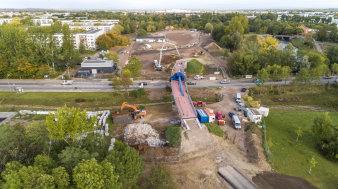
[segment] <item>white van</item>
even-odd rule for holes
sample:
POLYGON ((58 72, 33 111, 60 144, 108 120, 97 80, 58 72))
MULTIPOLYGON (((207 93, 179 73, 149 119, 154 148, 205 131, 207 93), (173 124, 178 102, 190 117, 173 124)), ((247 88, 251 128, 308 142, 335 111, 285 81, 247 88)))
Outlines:
POLYGON ((241 94, 239 93, 237 93, 236 100, 237 103, 241 102, 241 94))
POLYGON ((237 115, 233 115, 232 117, 232 121, 235 128, 236 129, 241 129, 241 124, 239 119, 237 115))

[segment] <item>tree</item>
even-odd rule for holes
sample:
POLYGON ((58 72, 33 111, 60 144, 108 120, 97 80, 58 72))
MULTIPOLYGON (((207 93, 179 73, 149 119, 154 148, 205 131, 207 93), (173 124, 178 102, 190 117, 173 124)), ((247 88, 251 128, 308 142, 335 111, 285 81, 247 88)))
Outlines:
POLYGON ((104 34, 102 35, 100 35, 96 40, 96 45, 97 45, 99 49, 104 50, 108 50, 113 46, 113 42, 111 38, 108 36, 104 34))
POLYGON ((263 68, 264 69, 259 70, 257 76, 261 81, 261 85, 263 86, 265 82, 266 82, 269 77, 269 73, 268 73, 267 69, 263 68))
POLYGON ((261 51, 263 52, 267 52, 275 50, 277 50, 277 48, 279 41, 276 39, 270 36, 266 37, 264 40, 260 40, 262 39, 258 37, 258 43, 259 43, 261 47, 261 51))
POLYGON ((211 33, 213 29, 213 25, 210 23, 206 23, 205 28, 204 26, 204 30, 208 33, 211 33))
POLYGON ((94 130, 99 126, 96 124, 97 118, 96 116, 87 119, 87 115, 86 110, 81 112, 80 109, 72 107, 71 109, 66 106, 58 109, 54 114, 50 114, 46 117, 46 121, 47 129, 49 133, 49 138, 55 140, 53 139, 60 140, 64 140, 67 144, 72 146, 75 145, 79 137, 90 131, 94 130))
POLYGON ((56 167, 56 164, 54 160, 47 156, 43 155, 39 155, 34 158, 34 167, 40 168, 39 169, 44 171, 46 173, 50 174, 52 170, 52 169, 56 167))
POLYGON ((92 160, 84 160, 75 167, 73 171, 73 180, 75 183, 77 188, 87 189, 96 188, 112 188, 117 189, 121 188, 121 184, 117 182, 117 181, 119 177, 114 171, 114 166, 110 163, 105 161, 100 164, 94 159, 90 159, 92 160))
POLYGON ((64 167, 57 167, 52 170, 52 175, 54 178, 55 186, 56 184, 57 188, 67 188, 70 184, 70 182, 69 175, 64 167))
POLYGON ((112 88, 117 91, 120 91, 121 89, 122 81, 121 83, 121 78, 117 77, 114 77, 112 80, 112 88))
POLYGON ((120 83, 126 91, 127 91, 127 90, 132 83, 131 76, 131 71, 128 69, 124 70, 123 70, 121 74, 120 83))
POLYGON ((62 150, 60 154, 58 154, 58 157, 61 165, 66 168, 69 172, 79 163, 83 160, 88 160, 96 157, 97 155, 97 153, 91 154, 89 154, 87 150, 74 147, 66 147, 66 149, 62 150))
POLYGON ((48 133, 44 125, 36 124, 26 125, 20 124, 10 125, 4 125, 0 127, 0 131, 1 135, 0 140, 0 173, 4 168, 7 163, 13 161, 18 161, 25 164, 31 164, 34 160, 35 156, 42 153, 46 151, 46 144, 48 141, 48 133))
POLYGON ((143 29, 140 29, 138 32, 138 36, 139 36, 143 37, 147 35, 147 31, 143 29))
POLYGON ((338 74, 338 63, 333 63, 335 64, 332 64, 331 68, 332 67, 331 69, 334 74, 338 74))
POLYGON ((116 141, 114 145, 114 149, 107 156, 105 160, 106 161, 110 163, 115 167, 115 171, 118 176, 119 174, 118 182, 122 184, 122 188, 127 188, 133 186, 136 182, 136 181, 140 176, 143 170, 144 166, 143 162, 137 151, 133 148, 130 147, 126 144, 119 141, 116 141))
POLYGON ((174 181, 171 173, 169 169, 166 165, 153 165, 149 175, 147 179, 146 180, 145 186, 146 188, 159 189, 176 189, 177 187, 174 181))
POLYGON ((283 66, 281 69, 281 78, 283 78, 285 82, 285 85, 288 78, 289 79, 291 71, 291 68, 287 66, 283 66))
POLYGON ((314 168, 318 163, 316 160, 314 156, 312 156, 312 157, 309 161, 310 165, 308 173, 311 175, 312 168, 314 168))
POLYGON ((324 141, 329 141, 334 135, 334 128, 331 120, 327 112, 322 115, 314 119, 314 122, 312 130, 313 130, 313 133, 318 144, 319 144, 324 141))
POLYGON ((327 58, 329 58, 329 59, 331 63, 331 64, 338 63, 338 46, 330 46, 332 47, 328 48, 327 53, 327 58))
POLYGON ((119 61, 119 56, 117 52, 111 52, 113 53, 108 53, 104 56, 109 60, 113 60, 114 64, 117 64, 119 61))
POLYGON ((119 35, 122 35, 120 34, 124 31, 124 27, 119 24, 117 24, 112 28, 111 32, 115 33, 119 35))
POLYGON ((140 72, 143 66, 142 62, 135 56, 132 56, 129 60, 127 66, 126 64, 126 69, 128 69, 131 73, 131 77, 138 77, 140 74, 140 72))
POLYGON ((84 44, 81 42, 80 43, 79 47, 79 51, 81 54, 85 53, 86 48, 84 44))
POLYGON ((296 81, 297 81, 301 83, 309 83, 311 80, 310 74, 308 70, 309 69, 303 68, 302 67, 298 73, 297 72, 296 81))
POLYGON ((296 141, 297 143, 300 136, 301 138, 303 134, 303 132, 301 128, 300 126, 296 132, 297 136, 296 141))

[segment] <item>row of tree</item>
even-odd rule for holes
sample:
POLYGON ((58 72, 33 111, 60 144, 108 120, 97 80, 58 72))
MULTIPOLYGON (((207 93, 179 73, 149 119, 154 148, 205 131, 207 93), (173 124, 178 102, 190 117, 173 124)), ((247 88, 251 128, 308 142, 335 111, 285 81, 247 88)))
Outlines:
POLYGON ((81 59, 78 51, 74 49, 73 40, 69 26, 65 23, 62 27, 59 22, 49 27, 29 28, 26 32, 26 29, 22 27, 9 24, 0 26, 0 78, 41 78, 45 75, 51 75, 56 74, 56 71, 63 70, 67 67, 71 67, 81 61, 81 59), (63 32, 63 42, 61 48, 58 48, 58 42, 53 38, 53 34, 57 32, 63 32))
POLYGON ((129 41, 129 38, 120 34, 117 33, 121 33, 121 30, 115 28, 120 28, 119 24, 113 28, 113 32, 109 32, 98 37, 96 40, 97 47, 102 50, 108 50, 115 46, 124 46, 128 45, 129 41))

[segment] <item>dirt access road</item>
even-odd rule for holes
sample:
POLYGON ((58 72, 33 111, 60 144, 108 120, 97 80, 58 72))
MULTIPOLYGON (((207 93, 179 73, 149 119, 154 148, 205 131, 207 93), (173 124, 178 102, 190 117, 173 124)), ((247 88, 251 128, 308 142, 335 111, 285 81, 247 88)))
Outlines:
MULTIPOLYGON (((241 130, 235 130, 230 122, 230 117, 226 115, 226 126, 221 127, 226 133, 228 137, 221 138, 209 133, 206 128, 185 134, 183 140, 183 157, 181 163, 170 164, 175 180, 179 188, 218 189, 232 187, 217 174, 218 168, 227 166, 231 166, 235 168, 250 181, 255 184, 258 188, 272 188, 279 189, 290 188, 294 189, 299 188, 315 188, 306 181, 300 178, 274 173, 270 165, 266 160, 262 146, 260 135, 254 133, 246 132, 243 127, 241 130)), ((237 106, 234 99, 241 87, 223 87, 219 92, 223 94, 223 100, 216 103, 207 105, 207 107, 214 109, 214 111, 221 111, 227 114, 230 111, 234 112, 233 108, 237 106)), ((242 120, 243 114, 237 112, 242 120)))

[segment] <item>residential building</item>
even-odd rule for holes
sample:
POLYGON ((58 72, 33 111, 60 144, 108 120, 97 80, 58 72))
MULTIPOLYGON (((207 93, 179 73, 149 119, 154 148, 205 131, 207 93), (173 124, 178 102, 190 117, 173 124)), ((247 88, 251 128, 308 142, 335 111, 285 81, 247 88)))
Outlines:
POLYGON ((104 34, 104 31, 99 29, 95 30, 92 30, 82 33, 73 34, 74 43, 74 47, 78 49, 79 48, 81 43, 84 44, 84 45, 86 49, 95 50, 96 48, 96 40, 100 35, 104 34))
POLYGON ((34 25, 47 26, 51 26, 53 24, 53 20, 51 19, 32 19, 32 21, 34 25))
POLYGON ((54 38, 56 42, 56 46, 60 48, 62 46, 63 40, 63 36, 65 36, 61 33, 57 33, 53 35, 54 38))
POLYGON ((0 21, 0 25, 4 24, 5 23, 11 23, 12 22, 12 18, 1 18, 0 21))

